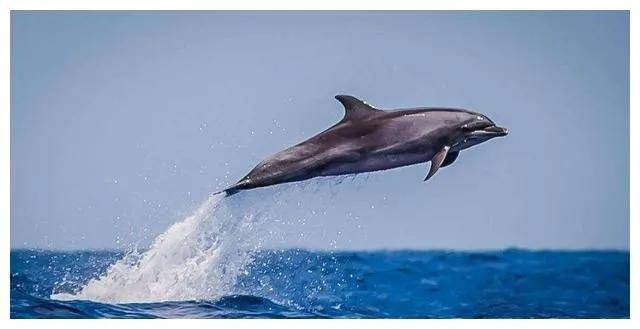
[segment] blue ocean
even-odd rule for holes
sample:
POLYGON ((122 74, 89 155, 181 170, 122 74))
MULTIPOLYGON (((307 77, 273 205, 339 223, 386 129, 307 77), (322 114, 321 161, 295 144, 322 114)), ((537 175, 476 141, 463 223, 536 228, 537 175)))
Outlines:
POLYGON ((190 215, 171 226, 148 246, 140 250, 115 251, 95 250, 61 251, 13 249, 10 256, 11 318, 629 318, 630 253, 624 251, 533 251, 518 249, 467 252, 440 250, 354 251, 313 251, 301 249, 272 249, 261 246, 277 237, 271 230, 272 224, 280 215, 273 211, 273 206, 289 210, 278 203, 286 198, 280 193, 275 199, 246 197, 232 198, 213 194, 190 215))
POLYGON ((515 249, 485 252, 421 251, 330 252, 318 252, 293 249, 259 251, 225 294, 214 299, 120 303, 52 299, 52 294, 77 292, 91 279, 103 275, 111 265, 126 256, 120 251, 86 251, 64 252, 37 250, 12 250, 11 255, 11 318, 629 318, 629 253, 614 251, 531 251, 515 249))

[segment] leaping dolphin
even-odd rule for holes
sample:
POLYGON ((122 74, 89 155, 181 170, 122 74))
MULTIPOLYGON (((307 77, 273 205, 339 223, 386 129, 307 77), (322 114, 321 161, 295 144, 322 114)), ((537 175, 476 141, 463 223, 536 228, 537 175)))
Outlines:
POLYGON ((399 109, 388 111, 377 109, 352 96, 339 95, 334 97, 346 108, 344 118, 335 125, 305 141, 272 155, 261 162, 238 182, 222 191, 230 195, 244 190, 290 182, 301 181, 320 176, 330 176, 377 171, 431 161, 431 165, 425 181, 432 177, 441 168, 452 164, 457 158, 460 151, 495 137, 507 135, 507 129, 497 126, 487 116, 464 109, 423 107, 399 109))

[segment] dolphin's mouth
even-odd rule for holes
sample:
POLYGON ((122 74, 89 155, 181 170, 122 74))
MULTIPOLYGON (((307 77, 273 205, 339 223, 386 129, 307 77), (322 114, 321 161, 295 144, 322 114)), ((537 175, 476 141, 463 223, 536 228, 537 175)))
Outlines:
POLYGON ((486 127, 472 131, 468 136, 472 139, 481 139, 485 140, 489 138, 505 136, 508 134, 508 130, 506 128, 500 127, 493 125, 491 125, 486 127))
POLYGON ((490 135, 495 137, 506 136, 508 133, 508 129, 503 127, 500 127, 493 125, 475 132, 479 132, 484 135, 490 135))
POLYGON ((459 151, 476 145, 493 138, 496 137, 506 136, 508 134, 508 130, 505 128, 496 126, 492 124, 491 125, 480 128, 472 131, 466 134, 465 138, 461 141, 457 143, 452 146, 452 150, 459 151))

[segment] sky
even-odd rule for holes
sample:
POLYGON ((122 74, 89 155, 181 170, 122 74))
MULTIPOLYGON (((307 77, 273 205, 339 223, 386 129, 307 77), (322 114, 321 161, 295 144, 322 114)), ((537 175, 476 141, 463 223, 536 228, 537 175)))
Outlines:
POLYGON ((145 244, 196 209, 209 194, 237 181, 265 157, 312 136, 339 121, 344 111, 333 95, 352 94, 382 109, 423 106, 463 107, 486 115, 511 133, 462 152, 454 164, 441 170, 428 182, 422 182, 430 165, 422 164, 364 175, 342 181, 323 181, 246 193, 244 202, 275 202, 277 220, 268 224, 278 232, 266 247, 326 249, 494 249, 498 248, 571 249, 629 249, 629 13, 621 12, 33 12, 12 11, 11 20, 11 248, 87 249, 122 248, 145 244), (276 202, 280 188, 294 188, 286 203, 276 202))

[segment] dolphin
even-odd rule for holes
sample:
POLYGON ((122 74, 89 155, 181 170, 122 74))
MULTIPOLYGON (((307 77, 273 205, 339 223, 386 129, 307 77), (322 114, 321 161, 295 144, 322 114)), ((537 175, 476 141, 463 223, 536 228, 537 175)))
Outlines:
POLYGON ((285 183, 301 181, 321 176, 332 176, 377 171, 426 162, 430 162, 430 168, 424 180, 428 180, 441 168, 452 164, 463 150, 496 137, 508 135, 507 129, 498 126, 485 115, 465 109, 420 107, 391 110, 380 110, 353 96, 345 95, 338 95, 334 97, 344 106, 345 114, 339 122, 322 132, 298 144, 272 155, 261 162, 239 181, 218 193, 226 192, 228 196, 244 190, 285 183))

